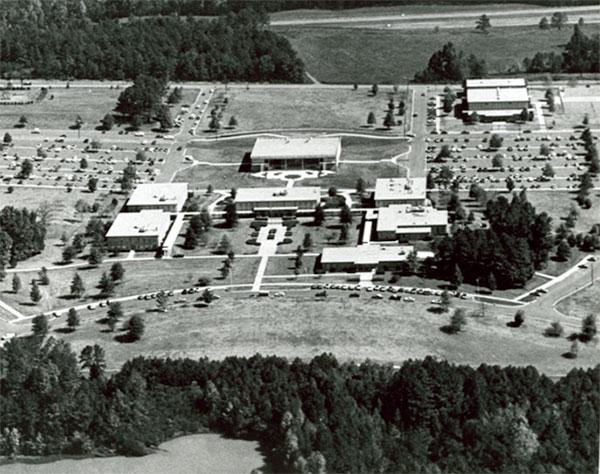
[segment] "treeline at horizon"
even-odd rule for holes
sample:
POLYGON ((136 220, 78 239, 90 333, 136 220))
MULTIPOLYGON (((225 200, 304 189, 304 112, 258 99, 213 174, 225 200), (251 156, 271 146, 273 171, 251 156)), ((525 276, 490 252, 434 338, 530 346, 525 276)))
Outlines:
POLYGON ((598 464, 598 441, 600 410, 600 367, 573 370, 555 382, 532 367, 462 366, 430 358, 406 361, 397 369, 368 361, 361 364, 339 362, 327 353, 306 361, 285 359, 277 356, 229 357, 219 361, 138 357, 125 363, 115 375, 107 376, 104 350, 99 345, 85 347, 78 358, 65 341, 32 337, 11 339, 0 351, 0 455, 115 454, 142 455, 174 436, 208 429, 227 436, 259 441, 274 472, 322 473, 326 472, 461 473, 527 472, 538 473, 594 472, 598 464))

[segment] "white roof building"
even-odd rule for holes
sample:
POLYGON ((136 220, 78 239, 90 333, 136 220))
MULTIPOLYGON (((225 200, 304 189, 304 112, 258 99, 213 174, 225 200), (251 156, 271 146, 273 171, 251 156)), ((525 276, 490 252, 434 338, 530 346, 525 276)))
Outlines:
POLYGON ((314 158, 335 158, 341 146, 341 139, 338 137, 319 137, 297 138, 280 138, 258 137, 255 142, 251 155, 253 159, 291 159, 314 158))
MULTIPOLYGON (((326 270, 368 270, 378 266, 381 266, 389 268, 407 260, 408 256, 413 250, 414 247, 409 245, 384 245, 372 243, 349 247, 325 247, 322 252, 321 257, 321 263, 326 270)), ((433 253, 427 251, 423 252, 419 251, 416 256, 422 260, 433 256, 433 253)))
POLYGON ((465 82, 465 86, 468 88, 495 88, 500 87, 504 88, 515 87, 526 87, 528 82, 523 78, 502 78, 498 79, 467 79, 465 82))
POLYGON ((517 88, 515 87, 505 88, 498 87, 494 88, 475 88, 473 89, 467 88, 467 100, 469 104, 478 103, 492 103, 496 102, 500 103, 507 102, 527 102, 529 99, 528 91, 526 87, 517 88))
POLYGON ((321 195, 321 189, 318 187, 293 187, 289 188, 285 187, 259 187, 255 188, 238 188, 235 201, 238 212, 247 213, 257 213, 275 215, 278 213, 313 212, 316 206, 320 203, 321 195))
POLYGON ((132 211, 138 211, 146 209, 161 209, 170 212, 180 212, 188 196, 188 187, 187 183, 150 183, 148 184, 141 184, 137 186, 131 195, 127 203, 128 209, 132 211))
POLYGON ((170 225, 170 215, 160 210, 143 210, 139 212, 122 212, 117 215, 106 235, 108 239, 113 238, 156 237, 159 241, 164 237, 170 225))
POLYGON ((527 85, 527 81, 523 78, 509 78, 507 79, 468 79, 464 81, 464 93, 463 116, 472 116, 475 112, 485 120, 486 116, 490 120, 519 118, 523 109, 530 110, 530 99, 527 85))
POLYGON ((426 177, 419 177, 417 178, 381 178, 376 180, 374 199, 377 207, 382 207, 394 204, 425 204, 426 194, 426 177))
POLYGON ((446 233, 448 222, 448 211, 444 210, 438 210, 432 207, 404 205, 391 205, 391 206, 379 209, 376 227, 377 239, 386 240, 400 238, 404 235, 437 235, 446 233))

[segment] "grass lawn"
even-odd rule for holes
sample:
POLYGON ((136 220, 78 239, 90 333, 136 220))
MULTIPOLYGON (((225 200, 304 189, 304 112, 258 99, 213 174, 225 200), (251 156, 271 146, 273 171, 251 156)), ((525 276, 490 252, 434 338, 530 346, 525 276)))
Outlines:
POLYGON ((339 188, 348 188, 355 189, 357 180, 362 177, 367 187, 374 187, 377 178, 404 176, 406 172, 404 168, 400 168, 390 163, 356 164, 342 163, 336 173, 327 175, 317 179, 307 179, 300 182, 299 186, 315 186, 328 187, 333 186, 339 188))
MULTIPOLYGON (((125 272, 124 281, 116 286, 113 297, 126 296, 166 289, 175 289, 194 285, 202 275, 211 278, 214 284, 221 284, 219 269, 224 256, 216 256, 210 259, 182 259, 139 261, 122 261, 125 272)), ((43 298, 39 304, 31 305, 29 295, 29 281, 38 275, 31 272, 18 274, 22 282, 23 287, 17 295, 11 291, 12 278, 10 274, 0 285, 3 300, 23 313, 32 315, 44 311, 97 301, 99 292, 96 287, 103 272, 109 272, 111 263, 104 263, 97 268, 77 269, 84 282, 86 294, 84 299, 74 300, 69 298, 70 285, 76 269, 69 268, 53 270, 49 271, 50 285, 40 287, 43 298)), ((259 258, 237 258, 234 263, 233 283, 252 283, 259 263, 259 258)), ((225 283, 230 283, 229 277, 225 283)))
MULTIPOLYGON (((453 42, 456 48, 464 51, 465 55, 473 54, 485 59, 490 73, 504 73, 510 66, 520 65, 525 57, 531 57, 537 52, 561 52, 561 46, 567 43, 572 33, 571 27, 559 31, 551 30, 545 31, 535 27, 506 27, 492 28, 487 35, 478 34, 474 29, 441 29, 437 34, 430 30, 416 30, 412 31, 322 26, 298 26, 275 28, 287 37, 305 64, 308 71, 320 81, 330 83, 399 83, 413 78, 414 74, 424 69, 431 55, 448 42, 453 42)), ((584 28, 585 34, 594 34, 599 30, 595 24, 584 28)))
MULTIPOLYGON (((241 165, 244 157, 246 153, 250 153, 255 142, 255 138, 240 138, 242 139, 208 143, 202 142, 193 142, 189 144, 186 150, 186 154, 192 155, 197 161, 215 163, 234 163, 241 165)), ((237 171, 237 168, 231 168, 233 169, 237 171)))
MULTIPOLYGON (((196 296, 184 298, 167 313, 145 312, 154 308, 154 302, 129 302, 124 305, 126 319, 135 313, 144 314, 145 332, 141 341, 131 344, 123 344, 114 340, 115 333, 102 332, 104 326, 96 322, 105 316, 105 310, 89 312, 82 317, 82 325, 75 333, 60 335, 78 352, 86 345, 96 343, 104 346, 109 370, 117 368, 125 361, 138 355, 162 357, 206 357, 220 359, 231 355, 250 356, 258 352, 292 358, 299 357, 307 359, 324 352, 330 352, 343 360, 361 361, 365 359, 397 363, 407 359, 434 355, 454 363, 514 365, 532 365, 549 374, 562 374, 574 367, 588 367, 597 364, 598 349, 582 345, 578 359, 568 360, 560 357, 571 345, 567 340, 543 338, 543 324, 529 323, 516 330, 505 325, 513 317, 513 311, 490 305, 485 318, 469 318, 463 333, 449 336, 439 329, 448 323, 449 315, 429 311, 426 298, 419 297, 417 303, 405 303, 386 300, 375 301, 364 294, 352 300, 346 292, 333 293, 324 301, 314 301, 313 292, 306 291, 286 291, 287 297, 278 299, 264 298, 249 299, 244 293, 225 295, 209 307, 194 307, 196 296)), ((469 301, 454 304, 470 309, 475 307, 469 301)), ((64 319, 52 323, 55 328, 64 327, 64 319)))
POLYGON ((183 249, 188 223, 183 226, 175 245, 174 249, 174 253, 186 255, 215 255, 215 252, 223 236, 227 236, 236 254, 256 254, 258 250, 258 246, 245 244, 251 237, 252 230, 249 226, 251 219, 241 219, 235 229, 230 229, 218 227, 212 227, 205 236, 206 240, 205 245, 200 245, 195 249, 191 250, 183 249))
POLYGON ((584 317, 590 314, 600 315, 600 286, 597 281, 594 286, 589 286, 584 289, 565 299, 558 303, 557 308, 559 311, 570 316, 575 316, 584 317))
MULTIPOLYGON (((381 89, 377 96, 373 97, 363 88, 355 91, 350 87, 342 89, 278 88, 274 87, 256 89, 251 86, 248 90, 239 88, 229 90, 226 94, 229 100, 224 115, 224 123, 228 124, 230 116, 235 116, 239 125, 235 128, 235 132, 242 131, 303 128, 326 129, 357 129, 365 125, 369 112, 374 112, 377 118, 377 122, 380 126, 387 111, 388 96, 387 92, 392 92, 391 88, 381 89)), ((405 96, 405 91, 399 91, 394 98, 396 103, 405 96)), ((211 116, 207 116, 203 125, 207 128, 211 116)), ((225 128, 222 132, 232 132, 225 128)))
MULTIPOLYGON (((265 273, 266 279, 263 279, 263 283, 274 283, 282 280, 276 279, 269 279, 268 276, 281 275, 289 275, 289 280, 296 280, 294 272, 295 266, 295 257, 275 256, 271 256, 268 261, 265 273)), ((302 267, 298 273, 313 273, 315 261, 317 257, 311 256, 302 256, 302 267)))
POLYGON ((346 242, 339 242, 340 231, 339 218, 328 217, 321 226, 314 226, 311 221, 300 224, 292 229, 292 243, 278 245, 278 253, 293 253, 298 246, 302 246, 305 234, 310 234, 313 243, 312 248, 307 252, 316 253, 320 253, 323 247, 344 245, 342 246, 353 246, 358 244, 358 228, 359 221, 356 217, 353 223, 349 225, 348 232, 348 238, 346 242))
POLYGON ((389 159, 407 151, 408 147, 407 143, 401 140, 395 141, 353 137, 344 137, 342 140, 342 153, 340 158, 342 161, 347 160, 354 161, 352 160, 364 161, 369 160, 376 161, 384 159, 389 159))
POLYGON ((199 164, 185 169, 176 174, 174 181, 189 183, 190 188, 204 191, 210 183, 214 189, 225 189, 245 187, 266 187, 271 186, 280 187, 285 184, 283 180, 269 180, 262 178, 257 178, 246 172, 239 172, 237 166, 228 166, 224 167, 210 166, 199 164))
POLYGON ((589 209, 584 209, 578 206, 575 201, 576 193, 553 191, 527 192, 528 199, 536 209, 537 212, 545 212, 553 218, 553 226, 556 227, 566 218, 572 206, 580 212, 573 231, 576 233, 586 233, 590 231, 592 226, 600 222, 599 214, 600 204, 600 191, 590 191, 590 197, 593 206, 589 209))
MULTIPOLYGON (((106 113, 113 111, 116 105, 121 89, 97 88, 86 88, 74 87, 69 89, 63 88, 51 88, 43 101, 34 103, 29 105, 5 106, 0 107, 0 128, 13 128, 23 114, 28 120, 27 128, 33 128, 48 129, 67 128, 73 124, 78 114, 85 121, 82 130, 93 130, 99 123, 106 113)), ((37 95, 38 91, 32 91, 37 95)))

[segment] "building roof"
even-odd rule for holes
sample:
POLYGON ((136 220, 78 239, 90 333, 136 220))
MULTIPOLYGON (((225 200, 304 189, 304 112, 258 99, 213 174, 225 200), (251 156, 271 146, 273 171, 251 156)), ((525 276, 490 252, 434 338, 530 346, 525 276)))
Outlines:
POLYGON ((375 200, 391 200, 414 199, 425 199, 426 195, 426 177, 419 177, 417 178, 381 178, 376 180, 375 191, 375 200))
POLYGON ((501 79, 468 79, 464 82, 467 88, 485 88, 508 87, 526 87, 527 83, 524 78, 508 78, 504 79, 500 78, 501 79))
POLYGON ((467 101, 469 104, 483 102, 490 103, 513 102, 525 102, 529 101, 529 95, 526 87, 511 87, 507 88, 499 87, 494 88, 479 88, 467 89, 467 101))
POLYGON ((482 115, 492 117, 502 117, 509 116, 520 115, 523 109, 496 109, 474 110, 470 109, 464 112, 471 115, 476 112, 478 115, 482 115))
POLYGON ((117 215, 105 237, 124 237, 147 236, 153 236, 162 237, 166 232, 170 225, 170 215, 160 210, 143 210, 139 212, 122 212, 117 215))
POLYGON ((338 137, 320 137, 298 138, 282 138, 258 137, 255 142, 251 155, 251 159, 289 159, 312 158, 336 158, 341 146, 341 139, 338 137))
POLYGON ((138 185, 133 192, 127 203, 128 206, 148 206, 163 205, 182 204, 187 199, 188 187, 187 183, 150 183, 138 185))
POLYGON ((448 221, 448 211, 444 210, 438 210, 432 207, 404 205, 393 205, 379 209, 376 230, 379 232, 394 232, 405 233, 413 231, 420 232, 416 229, 438 226, 447 225, 448 221))
MULTIPOLYGON (((413 251, 413 246, 407 245, 384 245, 371 243, 350 247, 325 247, 322 252, 321 259, 321 264, 333 264, 338 263, 343 264, 370 265, 374 266, 382 262, 386 263, 393 262, 401 262, 407 260, 409 253, 413 251)), ((424 259, 433 256, 433 252, 417 252, 417 258, 424 259)))
POLYGON ((245 188, 240 188, 237 190, 235 202, 273 202, 275 203, 283 201, 318 201, 321 197, 321 191, 320 187, 294 187, 289 188, 283 187, 267 187, 245 188))

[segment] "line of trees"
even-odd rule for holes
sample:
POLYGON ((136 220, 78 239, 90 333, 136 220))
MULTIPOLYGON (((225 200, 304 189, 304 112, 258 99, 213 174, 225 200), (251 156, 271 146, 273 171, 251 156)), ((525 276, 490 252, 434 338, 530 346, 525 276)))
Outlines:
POLYGON ((306 361, 256 355, 251 358, 230 357, 220 361, 182 359, 174 360, 136 358, 124 364, 120 371, 109 377, 106 373, 106 355, 99 345, 85 347, 78 358, 64 341, 36 337, 11 339, 0 351, 4 365, 0 381, 0 453, 4 455, 91 454, 100 451, 139 455, 177 434, 194 432, 206 428, 236 438, 259 440, 275 472, 594 472, 598 463, 598 440, 600 368, 576 369, 556 382, 538 373, 533 367, 457 366, 431 358, 406 362, 398 369, 374 363, 341 363, 326 353, 306 361))
POLYGON ((43 219, 39 217, 37 212, 28 210, 24 208, 20 209, 10 206, 6 206, 0 212, 0 273, 3 273, 5 267, 9 265, 14 266, 19 262, 39 253, 45 248, 46 225, 43 219))
POLYGON ((479 58, 472 54, 466 56, 463 51, 457 50, 452 42, 448 42, 431 56, 425 69, 415 75, 414 81, 426 83, 447 81, 454 82, 462 81, 465 77, 474 78, 482 78, 487 76, 487 66, 484 59, 479 58))
POLYGON ((264 16, 250 9, 211 20, 176 17, 130 19, 126 22, 108 21, 91 22, 88 18, 66 15, 59 19, 53 14, 34 16, 25 12, 22 17, 11 18, 10 28, 4 28, 0 56, 0 73, 9 75, 51 78, 98 79, 132 79, 142 74, 154 77, 167 77, 174 80, 220 80, 290 82, 302 82, 304 78, 304 66, 286 39, 266 29, 264 16))

